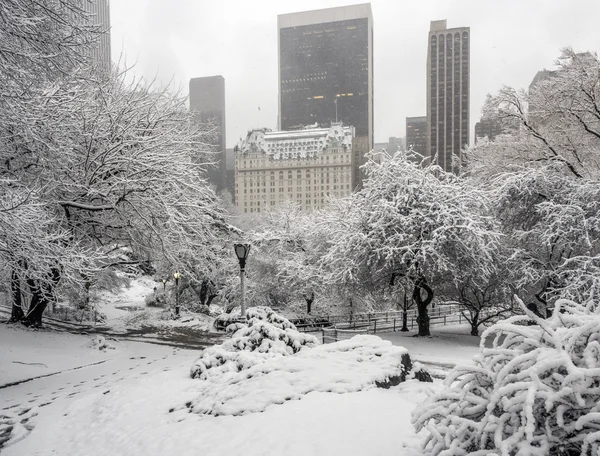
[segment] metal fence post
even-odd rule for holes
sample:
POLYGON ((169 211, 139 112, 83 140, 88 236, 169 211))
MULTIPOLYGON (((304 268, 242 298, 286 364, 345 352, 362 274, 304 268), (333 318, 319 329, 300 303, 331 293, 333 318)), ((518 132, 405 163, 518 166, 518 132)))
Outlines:
POLYGON ((393 332, 396 332, 396 318, 394 318, 393 321, 393 332))
POLYGON ((325 344, 325 330, 326 329, 322 328, 322 344, 325 344))

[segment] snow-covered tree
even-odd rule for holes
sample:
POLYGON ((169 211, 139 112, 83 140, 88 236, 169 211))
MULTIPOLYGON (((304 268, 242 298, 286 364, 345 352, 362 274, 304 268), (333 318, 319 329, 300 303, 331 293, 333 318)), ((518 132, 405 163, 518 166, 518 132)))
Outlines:
POLYGON ((329 269, 329 283, 349 283, 360 284, 377 282, 389 284, 392 279, 403 281, 405 289, 410 290, 418 308, 419 336, 429 336, 428 306, 433 298, 433 284, 443 277, 447 280, 454 280, 453 273, 459 264, 468 262, 484 276, 490 275, 491 247, 497 237, 489 219, 481 209, 489 203, 486 193, 464 180, 433 165, 422 167, 410 161, 402 152, 379 163, 370 160, 364 167, 367 177, 362 190, 352 195, 346 202, 346 208, 336 213, 336 220, 330 220, 330 247, 323 260, 329 269))
MULTIPOLYGON (((126 246, 136 260, 162 257, 176 269, 186 266, 182 259, 194 256, 200 261, 221 233, 227 234, 230 229, 212 191, 205 181, 203 163, 209 160, 206 151, 212 132, 196 127, 183 99, 162 91, 155 90, 141 82, 126 84, 122 75, 113 74, 105 77, 90 78, 75 77, 49 84, 45 92, 20 103, 10 126, 11 135, 0 139, 6 155, 4 174, 17 176, 24 186, 38 191, 51 214, 58 219, 58 225, 69 232, 69 241, 101 250, 108 264, 120 263, 113 254, 126 246)), ((43 300, 38 312, 30 314, 31 322, 38 322, 47 300, 43 300)))
POLYGON ((551 166, 573 177, 597 177, 600 170, 599 152, 600 148, 600 61, 596 53, 577 53, 567 47, 557 62, 558 70, 548 73, 548 77, 536 83, 530 92, 503 87, 490 103, 502 124, 519 125, 519 129, 492 142, 485 142, 466 151, 468 168, 471 173, 484 175, 513 170, 519 167, 551 166))
POLYGON ((417 431, 425 430, 426 436, 423 446, 427 455, 466 456, 501 455, 561 456, 584 455, 597 455, 600 450, 600 345, 600 316, 597 297, 583 304, 567 300, 559 300, 549 320, 540 319, 521 302, 521 306, 526 315, 512 317, 492 327, 483 333, 480 354, 474 358, 475 365, 458 366, 446 377, 444 390, 433 395, 413 412, 413 423, 417 431), (529 320, 535 320, 536 326, 523 326, 529 320), (485 340, 492 340, 492 348, 486 348, 485 340))
POLYGON ((253 244, 256 249, 255 262, 262 265, 257 267, 255 283, 262 282, 263 293, 271 294, 276 293, 284 293, 291 300, 303 299, 307 315, 311 313, 314 301, 324 288, 318 262, 320 255, 321 234, 317 230, 317 221, 320 217, 320 213, 311 213, 303 212, 300 206, 294 203, 290 203, 277 209, 264 213, 262 226, 250 234, 253 244))
POLYGON ((531 169, 503 175, 493 182, 495 207, 510 249, 509 267, 520 272, 514 276, 514 286, 529 294, 528 299, 537 301, 547 308, 557 298, 568 298, 581 301, 600 288, 600 186, 598 181, 590 179, 577 179, 556 171, 553 167, 531 169))
POLYGON ((39 85, 51 80, 68 74, 75 68, 86 64, 86 51, 97 42, 102 31, 97 25, 93 25, 90 17, 85 11, 84 4, 91 0, 3 0, 0 18, 0 89, 0 102, 17 101, 37 89, 39 85))

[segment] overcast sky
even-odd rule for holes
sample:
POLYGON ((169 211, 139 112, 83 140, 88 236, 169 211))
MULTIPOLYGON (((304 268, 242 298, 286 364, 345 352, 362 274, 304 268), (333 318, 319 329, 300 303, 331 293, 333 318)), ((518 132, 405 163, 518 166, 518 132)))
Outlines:
MULTIPOLYGON (((386 142, 389 136, 405 136, 405 117, 426 115, 426 58, 429 24, 431 20, 447 19, 448 27, 467 26, 471 28, 471 135, 487 93, 494 93, 503 85, 527 87, 538 70, 552 67, 562 47, 569 45, 578 50, 598 51, 600 47, 600 0, 373 0, 374 38, 375 142, 386 142)), ((189 78, 221 74, 225 79, 227 132, 227 147, 233 147, 249 128, 260 126, 275 128, 277 117, 277 14, 361 3, 344 0, 111 0, 112 50, 113 60, 123 59, 128 65, 135 64, 134 73, 145 78, 157 78, 163 84, 173 81, 187 95, 189 78)))

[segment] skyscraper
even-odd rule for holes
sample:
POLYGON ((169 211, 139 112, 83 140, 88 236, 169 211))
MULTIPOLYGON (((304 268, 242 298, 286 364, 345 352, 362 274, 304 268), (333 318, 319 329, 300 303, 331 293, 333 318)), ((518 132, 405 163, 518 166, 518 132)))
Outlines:
POLYGON ((278 22, 279 76, 279 129, 290 130, 311 126, 327 128, 333 123, 342 122, 355 128, 356 137, 353 146, 353 186, 359 185, 361 180, 358 168, 364 161, 364 154, 373 149, 373 22, 370 4, 355 5, 279 15, 278 22))
POLYGON ((101 33, 97 46, 94 46, 90 51, 93 65, 105 71, 109 71, 111 67, 111 51, 110 28, 110 9, 108 0, 91 0, 82 2, 83 8, 89 16, 90 23, 98 26, 101 33))
POLYGON ((458 172, 459 166, 452 166, 452 154, 457 155, 460 160, 462 148, 469 144, 470 86, 470 27, 447 28, 445 20, 431 21, 428 43, 427 70, 427 148, 432 159, 437 155, 437 164, 447 171, 458 172))
POLYGON ((198 120, 202 122, 212 121, 216 122, 217 132, 212 145, 212 151, 215 152, 215 161, 217 163, 208 170, 208 176, 209 180, 216 188, 219 191, 226 187, 226 163, 225 156, 226 144, 225 89, 224 78, 219 75, 215 76, 194 78, 190 79, 189 89, 190 110, 195 112, 198 120))
POLYGON ((424 157, 429 157, 427 150, 427 116, 420 116, 418 117, 406 117, 406 146, 407 150, 411 149, 424 157))

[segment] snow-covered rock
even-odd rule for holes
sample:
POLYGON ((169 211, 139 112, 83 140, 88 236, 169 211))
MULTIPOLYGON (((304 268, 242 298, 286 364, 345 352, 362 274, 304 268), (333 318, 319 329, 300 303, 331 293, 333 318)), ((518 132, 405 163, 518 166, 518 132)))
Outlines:
MULTIPOLYGON (((256 362, 256 352, 243 351, 239 353, 238 362, 241 370, 232 368, 224 375, 220 370, 218 375, 204 375, 207 381, 201 382, 195 390, 197 398, 178 408, 177 413, 189 412, 206 415, 241 415, 264 411, 268 406, 302 398, 311 392, 325 392, 342 394, 356 392, 378 387, 388 388, 414 376, 411 372, 412 364, 407 350, 375 336, 361 335, 351 339, 301 350, 292 356, 281 356, 261 357, 260 362, 256 362)), ((219 351, 222 356, 222 347, 219 351)))

